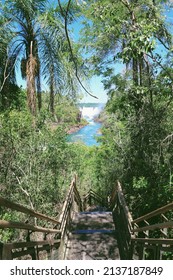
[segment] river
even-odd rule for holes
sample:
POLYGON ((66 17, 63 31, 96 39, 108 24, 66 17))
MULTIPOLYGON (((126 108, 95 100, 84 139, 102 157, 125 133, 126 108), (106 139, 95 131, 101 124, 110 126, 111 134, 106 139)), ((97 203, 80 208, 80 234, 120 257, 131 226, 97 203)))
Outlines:
POLYGON ((97 146, 101 143, 97 142, 97 140, 96 138, 101 135, 100 128, 101 130, 101 123, 95 122, 94 119, 97 115, 98 116, 102 109, 104 105, 102 104, 82 104, 84 105, 80 106, 80 109, 82 113, 82 117, 86 119, 88 121, 88 125, 82 128, 78 131, 68 136, 68 141, 71 142, 81 142, 88 146, 93 146, 93 145, 97 146))

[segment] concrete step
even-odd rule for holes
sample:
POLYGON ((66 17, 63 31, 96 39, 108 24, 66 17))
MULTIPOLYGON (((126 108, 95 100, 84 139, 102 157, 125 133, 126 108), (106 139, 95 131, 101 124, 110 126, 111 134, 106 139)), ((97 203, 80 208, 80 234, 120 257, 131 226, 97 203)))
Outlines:
POLYGON ((72 231, 76 229, 110 229, 114 230, 114 226, 111 212, 83 212, 76 214, 72 223, 71 226, 72 231))
POLYGON ((116 231, 111 229, 77 229, 73 231, 72 234, 87 234, 102 233, 102 234, 105 233, 116 234, 116 231))
POLYGON ((71 234, 67 245, 66 258, 68 260, 111 260, 120 259, 119 254, 118 246, 117 245, 117 241, 113 233, 101 233, 95 232, 94 234, 92 233, 71 234))
POLYGON ((77 213, 74 217, 71 227, 71 233, 67 245, 66 255, 65 259, 72 260, 87 260, 92 259, 94 260, 119 259, 119 252, 116 237, 116 229, 115 229, 111 212, 100 211, 90 212, 85 212, 77 213))

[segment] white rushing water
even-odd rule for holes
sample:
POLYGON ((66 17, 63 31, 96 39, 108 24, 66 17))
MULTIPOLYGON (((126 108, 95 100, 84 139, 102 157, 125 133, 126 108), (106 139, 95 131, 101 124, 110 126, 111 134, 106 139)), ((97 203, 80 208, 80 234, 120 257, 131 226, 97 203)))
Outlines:
POLYGON ((86 106, 80 107, 81 114, 82 112, 82 117, 86 119, 90 122, 91 121, 96 117, 98 116, 101 111, 103 107, 103 105, 98 105, 98 107, 84 107, 86 106))

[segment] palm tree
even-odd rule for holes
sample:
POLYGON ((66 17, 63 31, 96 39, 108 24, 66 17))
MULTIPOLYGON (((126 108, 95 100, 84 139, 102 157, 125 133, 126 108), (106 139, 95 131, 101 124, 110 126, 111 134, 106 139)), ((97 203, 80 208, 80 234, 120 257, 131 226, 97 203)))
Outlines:
POLYGON ((44 62, 42 69, 42 75, 46 78, 46 82, 49 87, 50 96, 49 109, 54 117, 55 95, 58 94, 59 96, 63 95, 67 95, 75 100, 77 95, 78 87, 75 75, 75 71, 74 66, 71 60, 71 55, 69 51, 63 23, 59 10, 50 9, 42 15, 39 19, 42 29, 40 35, 42 43, 41 58, 44 62))
MULTIPOLYGON (((9 47, 13 56, 19 57, 21 63, 21 67, 22 77, 26 78, 27 88, 27 100, 28 106, 32 114, 36 116, 36 87, 39 94, 40 92, 40 72, 39 49, 39 37, 40 25, 38 24, 38 20, 39 14, 44 12, 46 8, 46 0, 17 0, 13 1, 9 0, 6 0, 4 7, 4 14, 7 19, 9 19, 9 24, 12 31, 14 35, 9 47)), ((39 106, 39 110, 41 107, 41 98, 38 94, 39 106)))
POLYGON ((14 0, 16 1, 6 0, 4 8, 4 14, 9 21, 10 28, 15 35, 11 41, 10 45, 10 49, 13 56, 18 57, 20 61, 22 77, 26 79, 27 89, 27 101, 30 112, 34 115, 36 115, 37 109, 37 103, 36 98, 38 98, 38 107, 40 111, 42 105, 41 98, 41 76, 44 78, 49 86, 50 92, 50 110, 54 115, 54 95, 66 84, 64 80, 74 80, 75 71, 71 68, 67 72, 65 68, 68 64, 68 68, 70 67, 68 63, 69 57, 64 46, 66 38, 61 16, 59 12, 55 9, 48 9, 46 0, 14 0))

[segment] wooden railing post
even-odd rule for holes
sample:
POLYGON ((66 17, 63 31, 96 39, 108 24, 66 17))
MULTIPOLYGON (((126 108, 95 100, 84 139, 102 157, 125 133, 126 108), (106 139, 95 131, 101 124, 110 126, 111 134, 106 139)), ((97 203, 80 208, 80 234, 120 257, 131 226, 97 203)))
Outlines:
POLYGON ((31 254, 30 253, 32 260, 38 260, 38 255, 37 248, 35 247, 33 247, 33 250, 31 254))
POLYGON ((12 221, 0 220, 0 229, 5 229, 9 228, 16 229, 22 229, 27 231, 26 241, 22 242, 16 242, 4 244, 0 242, 0 259, 7 260, 11 260, 14 258, 18 258, 22 257, 26 255, 30 255, 33 260, 39 259, 39 252, 42 251, 50 252, 52 257, 53 247, 59 248, 61 244, 61 240, 63 237, 61 239, 61 234, 64 235, 66 232, 68 226, 71 221, 73 212, 73 207, 76 203, 80 203, 80 196, 76 188, 76 193, 73 191, 76 187, 76 175, 73 179, 68 196, 63 207, 63 217, 62 214, 59 220, 58 220, 41 213, 35 211, 17 203, 5 199, 0 196, 0 206, 8 208, 14 211, 17 211, 42 220, 45 220, 56 225, 57 226, 50 226, 46 228, 46 224, 42 227, 27 223, 21 222, 12 221), (33 232, 41 232, 45 235, 41 241, 30 241, 30 234, 33 232), (46 240, 49 233, 54 234, 54 238, 53 242, 46 240), (58 224, 59 229, 56 229, 58 224), (58 240, 55 239, 58 238, 58 240))
POLYGON ((133 257, 133 250, 132 235, 132 228, 131 221, 132 223, 132 218, 127 205, 126 204, 125 200, 120 183, 118 181, 115 189, 112 194, 112 196, 110 199, 110 209, 112 209, 113 219, 115 223, 115 227, 117 228, 118 236, 118 241, 120 252, 121 259, 132 259, 133 257))
POLYGON ((0 244, 0 260, 2 260, 2 258, 3 246, 4 245, 1 241, 0 244))
POLYGON ((5 260, 12 260, 13 259, 12 256, 12 249, 10 245, 8 244, 4 244, 3 246, 2 255, 2 259, 5 260))
POLYGON ((143 260, 145 258, 144 255, 144 244, 140 243, 142 244, 139 244, 139 260, 143 260))

